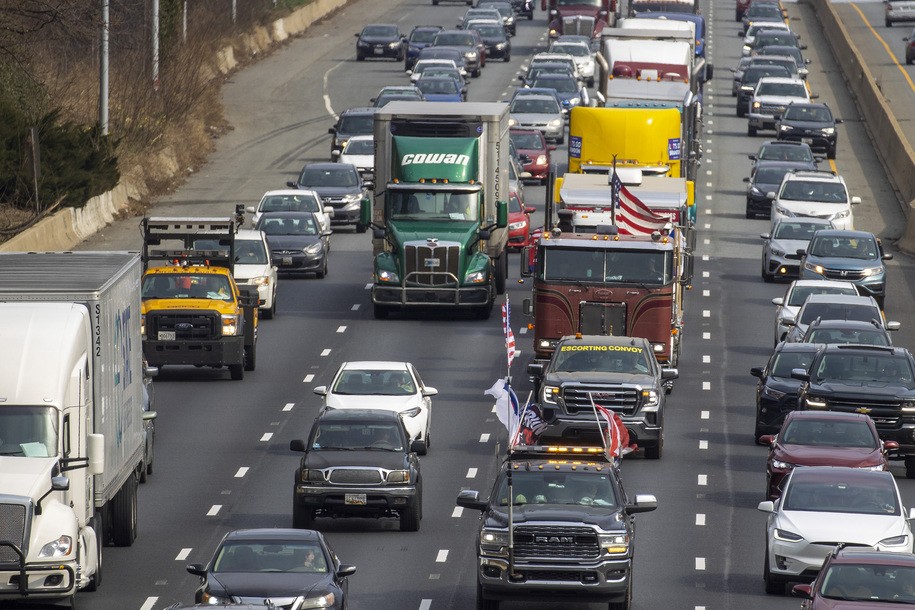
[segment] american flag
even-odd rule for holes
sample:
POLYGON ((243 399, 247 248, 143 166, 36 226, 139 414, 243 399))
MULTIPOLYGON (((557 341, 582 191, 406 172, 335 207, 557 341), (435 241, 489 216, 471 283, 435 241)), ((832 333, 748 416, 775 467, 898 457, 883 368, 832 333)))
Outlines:
POLYGON ((670 220, 664 216, 660 216, 655 213, 627 189, 624 185, 620 185, 617 192, 618 202, 618 209, 616 213, 616 223, 619 229, 619 233, 625 235, 649 235, 655 231, 661 230, 670 220))
POLYGON ((510 304, 507 295, 505 301, 501 306, 503 330, 507 355, 507 361, 509 368, 517 354, 521 353, 516 348, 515 340, 512 329, 510 325, 510 304))
POLYGON ((624 186, 616 171, 615 164, 612 171, 610 185, 611 183, 612 203, 614 208, 619 209, 620 207, 620 194, 624 186))

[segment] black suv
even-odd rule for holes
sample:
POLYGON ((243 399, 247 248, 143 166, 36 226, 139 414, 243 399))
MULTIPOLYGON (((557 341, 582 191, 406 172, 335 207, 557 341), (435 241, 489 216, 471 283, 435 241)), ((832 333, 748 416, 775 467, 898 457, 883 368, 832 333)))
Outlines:
POLYGON ((293 509, 293 528, 312 529, 316 516, 339 517, 399 517, 401 531, 418 531, 422 514, 422 482, 417 454, 419 440, 412 444, 398 412, 378 409, 336 409, 325 407, 317 416, 307 440, 291 440, 289 450, 305 453, 295 474, 293 509))
POLYGON ((378 109, 374 107, 355 107, 343 111, 339 116, 334 126, 328 129, 328 133, 332 135, 330 160, 335 160, 334 151, 340 152, 351 137, 359 135, 374 135, 374 115, 378 109))
POLYGON ((837 136, 836 125, 843 123, 842 119, 834 117, 828 105, 821 103, 793 103, 788 105, 783 114, 776 117, 776 129, 778 140, 807 142, 814 151, 824 151, 828 159, 836 159, 837 136))
POLYGON ((367 57, 386 58, 392 58, 396 61, 404 61, 406 50, 406 39, 396 24, 370 24, 365 26, 361 32, 357 33, 356 54, 357 61, 364 61, 367 57))
POLYGON ((666 394, 670 392, 672 380, 678 377, 677 369, 662 369, 654 356, 651 344, 647 339, 615 336, 578 335, 563 337, 558 343, 549 363, 536 362, 528 365, 528 371, 539 383, 538 400, 545 420, 550 426, 540 438, 560 438, 563 442, 600 441, 593 404, 618 412, 630 434, 631 441, 643 448, 647 459, 660 459, 663 446, 663 410, 666 394))
POLYGON ((818 346, 807 343, 787 343, 783 342, 778 344, 765 367, 754 367, 750 369, 751 375, 758 378, 756 389, 756 413, 753 439, 758 444, 761 436, 767 434, 778 434, 787 414, 797 409, 797 394, 800 384, 799 380, 792 378, 792 372, 796 369, 807 369, 816 353, 818 346))
POLYGON ((478 542, 477 609, 496 609, 501 599, 573 599, 577 602, 609 602, 609 609, 629 609, 632 597, 632 563, 635 541, 634 514, 656 510, 657 501, 654 495, 636 495, 632 501, 624 490, 617 469, 610 464, 602 447, 562 447, 524 446, 514 448, 501 466, 488 500, 481 500, 478 491, 464 489, 455 501, 460 507, 482 511, 478 542), (513 542, 514 553, 509 555, 510 536, 513 542))
POLYGON ((915 360, 909 351, 901 348, 857 345, 820 345, 809 370, 799 369, 792 370, 792 377, 802 381, 798 394, 798 408, 804 410, 813 409, 863 413, 871 416, 882 439, 898 441, 900 455, 905 456, 906 478, 915 478, 915 360))
POLYGON ((360 209, 363 200, 370 199, 367 190, 374 187, 372 181, 364 181, 355 165, 347 163, 334 163, 322 162, 306 164, 302 170, 297 180, 287 182, 287 187, 313 190, 320 197, 323 205, 334 208, 331 224, 356 225, 356 232, 363 233, 368 227, 360 223, 360 209))

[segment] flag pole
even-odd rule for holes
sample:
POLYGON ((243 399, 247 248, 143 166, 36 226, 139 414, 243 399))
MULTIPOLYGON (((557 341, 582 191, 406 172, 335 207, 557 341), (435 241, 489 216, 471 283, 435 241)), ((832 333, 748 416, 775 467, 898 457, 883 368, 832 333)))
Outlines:
POLYGON ((593 397, 591 392, 588 392, 589 401, 590 401, 597 425, 599 434, 600 434, 605 453, 608 453, 608 457, 613 457, 609 455, 609 449, 607 444, 608 440, 605 436, 601 426, 600 420, 593 397))
POLYGON ((617 155, 614 153, 612 160, 612 173, 610 178, 611 186, 611 224, 616 227, 616 209, 619 204, 619 190, 617 184, 618 179, 616 170, 617 164, 617 155))

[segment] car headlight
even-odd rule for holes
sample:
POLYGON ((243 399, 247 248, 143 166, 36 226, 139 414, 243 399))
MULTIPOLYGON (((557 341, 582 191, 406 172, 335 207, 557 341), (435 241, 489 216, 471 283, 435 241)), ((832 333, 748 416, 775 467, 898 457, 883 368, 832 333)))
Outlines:
POLYGON ((228 596, 218 596, 214 595, 208 591, 205 591, 202 596, 202 603, 209 605, 225 605, 233 603, 233 599, 228 596))
POLYGON ((772 460, 772 467, 776 469, 783 470, 787 470, 795 468, 795 464, 777 460, 772 460))
POLYGON ((794 216, 793 212, 786 208, 776 204, 775 208, 776 214, 779 214, 783 216, 790 217, 794 216))
POLYGON ((823 266, 812 263, 805 262, 804 266, 805 270, 811 271, 820 275, 824 274, 825 270, 823 266))
POLYGON ((795 533, 791 532, 787 530, 779 529, 775 529, 774 536, 777 540, 788 542, 798 542, 803 540, 803 537, 795 533))
POLYGON ((864 269, 861 272, 864 277, 868 277, 875 276, 880 274, 885 270, 882 266, 880 267, 876 267, 864 269))
POLYGON ((897 536, 888 538, 881 540, 878 544, 882 546, 903 546, 907 544, 908 536, 904 534, 897 536))
POLYGON ((333 606, 335 602, 335 595, 333 592, 314 597, 304 599, 298 607, 301 610, 317 609, 324 608, 329 608, 333 606))
POLYGON ((572 106, 577 106, 580 102, 580 98, 576 97, 575 97, 568 99, 568 104, 572 106))
POLYGON ((511 231, 523 229, 526 223, 523 221, 519 221, 521 222, 516 222, 508 224, 508 229, 511 231))
POLYGON ((241 327, 240 322, 241 316, 237 314, 224 314, 221 316, 222 320, 222 336, 236 336, 241 327))
POLYGON ((776 248, 772 248, 770 252, 771 255, 777 257, 783 257, 785 256, 785 252, 776 248))
POLYGON ((259 276, 257 277, 253 277, 249 280, 252 285, 259 286, 269 286, 270 282, 270 276, 259 276))
POLYGON ((480 534, 480 546, 483 553, 491 555, 507 556, 508 532, 506 531, 484 528, 480 534))
POLYGON ((557 386, 552 386, 546 385, 543 389, 543 398, 544 402, 551 404, 557 404, 558 397, 561 389, 557 386))
POLYGON ((660 400, 659 393, 655 390, 643 390, 642 393, 643 402, 643 406, 648 407, 658 406, 660 400))
POLYGON ((761 107, 761 103, 759 102, 753 102, 752 105, 752 109, 755 110, 759 110, 761 107))
POLYGON ((823 128, 821 132, 825 135, 833 135, 835 132, 835 128, 831 127, 827 127, 829 128, 823 128))
POLYGON ((779 391, 767 386, 764 386, 761 392, 761 395, 766 398, 774 400, 779 400, 783 398, 786 394, 786 392, 779 391))
POLYGON ((476 51, 468 51, 464 53, 464 57, 468 59, 474 59, 478 56, 476 51))
POLYGON ((548 162, 547 161, 546 155, 538 155, 535 162, 536 165, 544 165, 548 162))
POLYGON ((422 412, 422 408, 418 407, 413 407, 399 412, 401 416, 407 416, 412 418, 417 416, 422 412))
POLYGON ((376 276, 377 281, 381 283, 399 283, 399 276, 394 272, 382 270, 377 273, 376 276))
POLYGON ((563 124, 562 123, 562 119, 553 119, 548 122, 548 127, 558 127, 563 124))
POLYGON ((470 284, 478 284, 486 282, 486 276, 485 272, 478 271, 469 273, 465 277, 465 283, 470 284))
POLYGON ((599 543, 601 547, 606 553, 614 555, 628 554, 630 541, 628 534, 599 534, 599 543))
POLYGON ((325 475, 323 470, 317 469, 303 469, 301 472, 301 480, 308 482, 323 482, 326 480, 325 475))
POLYGON ((38 557, 43 558, 65 557, 70 555, 73 547, 72 544, 72 537, 64 535, 57 539, 44 545, 39 552, 38 557))
POLYGON ((779 128, 780 132, 786 132, 790 131, 794 129, 792 126, 788 125, 781 125, 779 128))
POLYGON ((397 48, 401 43, 396 41, 388 44, 389 48, 397 48))
POLYGON ((494 45, 494 48, 498 50, 502 50, 506 47, 506 43, 502 42, 503 43, 496 43, 498 44, 494 45))
POLYGON ((361 201, 362 195, 358 193, 353 193, 342 196, 342 199, 345 204, 350 204, 355 203, 361 201))
POLYGON ((146 334, 145 323, 146 314, 141 314, 140 329, 141 337, 145 338, 146 334))
POLYGON ((321 252, 323 244, 320 241, 315 243, 307 246, 302 249, 303 253, 307 255, 315 255, 321 252))
POLYGON ((825 398, 820 398, 816 397, 806 396, 805 399, 805 405, 807 409, 825 409, 827 405, 825 398))
POLYGON ((514 126, 518 124, 518 122, 514 117, 510 117, 509 120, 509 127, 514 126))
POLYGON ((411 479, 409 470, 394 470, 389 472, 386 481, 389 483, 409 483, 411 479))
POLYGON ((847 209, 833 215, 831 218, 833 220, 843 219, 849 217, 851 213, 851 211, 847 209))

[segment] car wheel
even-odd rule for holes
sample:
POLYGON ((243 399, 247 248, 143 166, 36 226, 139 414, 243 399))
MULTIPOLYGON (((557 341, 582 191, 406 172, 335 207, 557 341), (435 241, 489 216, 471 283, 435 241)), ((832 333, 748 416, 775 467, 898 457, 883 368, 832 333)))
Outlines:
POLYGON ((115 546, 126 547, 131 546, 136 539, 137 531, 137 496, 138 478, 136 474, 131 474, 112 499, 111 518, 111 540, 115 546))
POLYGON ((622 600, 614 602, 609 602, 608 606, 608 610, 630 610, 632 603, 632 585, 631 581, 632 577, 632 571, 630 568, 629 581, 625 594, 625 598, 622 600))
POLYGON ((482 587, 479 582, 477 583, 476 606, 477 610, 498 610, 500 602, 497 600, 485 599, 482 587))
POLYGON ((746 209, 745 214, 747 219, 750 219, 755 218, 755 214, 751 211, 751 209, 749 201, 748 200, 746 207, 746 209))
POLYGON ((558 139, 557 137, 556 143, 560 145, 564 144, 565 140, 565 139, 564 135, 561 135, 558 139))
POLYGON ((363 61, 365 60, 365 56, 360 53, 357 53, 357 58, 356 56, 357 61, 363 61))
POLYGON ((405 511, 400 513, 400 531, 409 532, 414 532, 419 531, 422 507, 421 488, 418 483, 415 500, 405 511))
POLYGON ((315 513, 313 509, 301 507, 298 502, 294 501, 293 508, 292 525, 294 529, 313 529, 315 518, 315 513))
POLYGON ((759 425, 758 420, 754 427, 754 444, 759 445, 763 445, 759 441, 759 439, 764 433, 759 425))
POLYGON ((276 295, 275 290, 272 295, 271 307, 264 312, 264 319, 271 319, 275 318, 277 305, 276 304, 276 295))
POLYGON ((784 583, 777 580, 775 578, 771 573, 769 568, 768 547, 766 549, 766 556, 764 566, 764 574, 765 590, 766 594, 775 595, 784 595, 784 583))
POLYGON ((887 28, 892 27, 892 23, 890 20, 886 19, 885 21, 885 25, 887 28))
POLYGON ((481 74, 481 68, 477 68, 471 72, 471 76, 474 78, 478 78, 481 74))
POLYGON ((533 20, 533 11, 530 11, 532 12, 528 14, 527 17, 528 20, 533 20))
POLYGON ((913 62, 913 58, 907 55, 906 58, 906 63, 907 65, 911 65, 913 62))
POLYGON ((318 279, 322 279, 327 275, 328 269, 328 265, 326 255, 325 257, 322 269, 316 272, 316 278, 318 279))
POLYGON ((644 451, 644 455, 645 459, 654 460, 660 459, 662 455, 663 447, 663 434, 655 445, 646 447, 644 451))
POLYGON ((368 227, 366 225, 360 224, 357 223, 355 227, 355 232, 361 234, 366 232, 368 227))
POLYGON ((742 15, 738 12, 736 13, 735 14, 735 21, 740 22, 742 19, 742 15))
POLYGON ((904 461, 905 465, 906 473, 906 478, 911 479, 915 478, 915 456, 911 455, 910 456, 906 456, 904 461))
POLYGON ((749 125, 748 126, 747 131, 747 135, 752 137, 757 135, 757 128, 753 126, 749 125))
POLYGON ((507 63, 510 62, 511 58, 510 53, 509 55, 508 53, 503 56, 503 61, 507 63))
POLYGON ((835 160, 836 158, 836 154, 837 150, 835 146, 831 147, 831 148, 827 149, 827 158, 830 159, 835 160))

